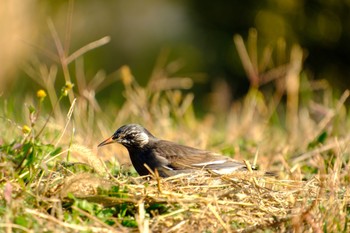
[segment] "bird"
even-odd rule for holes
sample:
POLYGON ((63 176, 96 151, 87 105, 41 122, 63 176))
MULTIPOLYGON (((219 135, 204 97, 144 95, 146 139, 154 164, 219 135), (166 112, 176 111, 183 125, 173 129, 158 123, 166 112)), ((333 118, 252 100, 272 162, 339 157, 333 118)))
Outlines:
POLYGON ((126 124, 117 129, 113 135, 100 143, 97 147, 101 147, 113 143, 118 143, 124 146, 128 151, 132 163, 135 169, 140 176, 145 176, 157 172, 163 178, 172 176, 183 173, 189 173, 201 170, 208 170, 217 174, 228 174, 239 171, 247 171, 249 170, 246 163, 238 161, 220 154, 175 143, 170 141, 159 139, 144 127, 138 124, 126 124))

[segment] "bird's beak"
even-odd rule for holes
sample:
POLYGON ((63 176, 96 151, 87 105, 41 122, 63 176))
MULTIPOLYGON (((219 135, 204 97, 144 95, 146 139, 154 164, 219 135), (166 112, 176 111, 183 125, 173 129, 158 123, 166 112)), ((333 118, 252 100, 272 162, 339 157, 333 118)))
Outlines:
POLYGON ((99 147, 109 144, 117 142, 113 139, 113 136, 112 136, 108 138, 99 144, 98 147, 99 147))

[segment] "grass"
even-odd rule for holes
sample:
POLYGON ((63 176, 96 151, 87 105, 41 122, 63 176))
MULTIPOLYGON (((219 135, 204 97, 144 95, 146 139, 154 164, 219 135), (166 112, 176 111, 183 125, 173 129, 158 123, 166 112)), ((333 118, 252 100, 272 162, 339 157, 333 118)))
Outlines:
POLYGON ((349 96, 348 90, 338 97, 324 81, 311 81, 302 66, 303 50, 297 45, 287 48, 282 39, 275 47, 265 47, 259 57, 257 47, 257 32, 251 29, 247 45, 239 35, 235 36, 234 41, 252 87, 244 98, 233 103, 229 110, 223 114, 208 113, 199 119, 194 112, 193 94, 186 91, 193 84, 190 78, 173 76, 177 61, 168 63, 161 55, 148 84, 140 87, 128 66, 121 67, 117 77, 107 77, 99 73, 87 84, 84 78, 83 61, 81 57, 84 53, 108 42, 107 37, 85 46, 69 56, 58 37, 53 24, 49 24, 58 52, 58 64, 49 67, 37 62, 27 66, 25 71, 44 88, 23 100, 26 104, 20 117, 16 116, 15 107, 2 97, 1 126, 4 130, 0 139, 0 217, 0 231, 9 232, 258 232, 348 232, 350 214, 349 169, 349 112, 345 103, 349 96), (130 122, 136 122, 145 126, 159 137, 196 147, 217 151, 240 160, 248 160, 259 165, 261 170, 270 170, 278 173, 278 177, 266 177, 259 173, 249 172, 220 176, 206 172, 180 175, 164 179, 155 176, 147 178, 137 176, 130 164, 126 150, 122 146, 114 145, 97 150, 96 145, 121 125, 130 122), (101 105, 95 94, 117 81, 124 85, 123 97, 126 101, 119 108, 110 104, 101 105), (55 82, 59 65, 61 66, 66 85, 56 92, 55 82), (74 61, 76 65, 76 79, 68 67, 74 61))

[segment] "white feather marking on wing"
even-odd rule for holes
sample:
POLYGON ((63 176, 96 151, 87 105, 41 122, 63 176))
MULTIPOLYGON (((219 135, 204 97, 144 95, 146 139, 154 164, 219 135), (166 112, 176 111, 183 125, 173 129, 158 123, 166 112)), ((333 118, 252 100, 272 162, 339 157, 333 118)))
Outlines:
POLYGON ((192 164, 192 166, 205 166, 218 164, 222 164, 226 162, 227 162, 226 158, 225 160, 218 160, 212 161, 201 163, 192 164))
POLYGON ((169 170, 175 170, 165 165, 163 165, 163 167, 169 170))

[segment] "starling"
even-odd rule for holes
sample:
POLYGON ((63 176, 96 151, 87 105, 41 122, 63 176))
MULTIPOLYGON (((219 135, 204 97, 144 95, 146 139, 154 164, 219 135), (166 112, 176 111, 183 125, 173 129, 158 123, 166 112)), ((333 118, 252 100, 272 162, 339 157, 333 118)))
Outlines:
POLYGON ((159 139, 154 136, 146 129, 140 125, 136 124, 129 124, 121 127, 110 137, 98 145, 98 147, 117 142, 121 144, 127 148, 132 163, 138 174, 142 176, 150 174, 149 168, 153 171, 157 170, 158 174, 162 177, 167 177, 181 173, 186 173, 193 172, 197 170, 209 170, 218 174, 228 174, 237 171, 247 171, 248 169, 245 163, 235 160, 213 152, 198 149, 168 141, 159 139))

